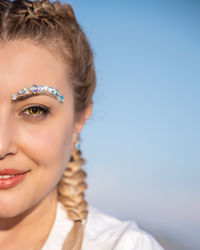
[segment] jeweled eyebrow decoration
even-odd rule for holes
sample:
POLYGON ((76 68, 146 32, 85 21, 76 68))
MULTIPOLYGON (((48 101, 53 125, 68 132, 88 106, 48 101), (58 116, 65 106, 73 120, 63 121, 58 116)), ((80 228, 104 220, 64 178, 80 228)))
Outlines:
POLYGON ((37 96, 40 95, 47 95, 55 98, 60 100, 61 105, 64 101, 64 97, 58 90, 51 86, 49 87, 46 85, 39 85, 33 84, 30 88, 26 87, 25 87, 18 91, 17 92, 16 94, 12 94, 11 97, 11 99, 12 101, 23 100, 29 97, 31 97, 35 95, 37 96))

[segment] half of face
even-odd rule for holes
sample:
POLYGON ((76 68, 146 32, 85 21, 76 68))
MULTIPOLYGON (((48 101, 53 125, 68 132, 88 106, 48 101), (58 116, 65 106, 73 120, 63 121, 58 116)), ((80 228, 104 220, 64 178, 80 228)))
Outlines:
POLYGON ((0 83, 1 87, 0 98, 0 176, 4 169, 7 171, 7 175, 13 171, 27 172, 24 179, 18 183, 14 183, 10 186, 6 184, 5 179, 0 178, 0 218, 11 217, 15 216, 29 209, 41 201, 48 198, 55 190, 69 161, 76 138, 81 131, 86 120, 90 116, 92 107, 88 108, 81 121, 75 123, 74 102, 74 95, 70 84, 67 78, 66 65, 60 60, 43 47, 38 46, 26 41, 14 41, 0 47, 0 83), (54 95, 56 90, 63 96, 63 101, 59 100, 58 96, 54 95), (18 94, 19 91, 23 91, 24 88, 30 89, 29 93, 18 94), (14 93, 18 96, 12 101, 11 97, 14 93), (36 92, 33 86, 40 88, 36 92), (45 89, 49 93, 42 93, 45 89))

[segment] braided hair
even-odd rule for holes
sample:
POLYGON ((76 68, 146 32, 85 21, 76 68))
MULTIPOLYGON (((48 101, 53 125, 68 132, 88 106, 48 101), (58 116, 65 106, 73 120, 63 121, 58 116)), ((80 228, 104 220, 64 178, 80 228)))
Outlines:
MULTIPOLYGON (((72 86, 74 97, 74 106, 75 120, 81 119, 81 116, 92 101, 92 97, 96 84, 96 79, 93 58, 93 54, 86 36, 77 21, 72 7, 68 4, 62 4, 58 1, 52 3, 48 0, 35 1, 25 0, 0 0, 0 43, 4 43, 16 40, 27 40, 45 48, 61 58, 66 65, 67 75, 72 86)), ((85 161, 81 155, 81 151, 74 148, 71 158, 64 172, 62 177, 57 186, 58 194, 58 198, 62 203, 66 209, 67 214, 69 219, 73 220, 74 224, 63 245, 63 250, 81 250, 83 238, 83 223, 88 214, 87 207, 87 203, 84 198, 84 191, 87 187, 85 182, 86 174, 81 168, 85 161)))

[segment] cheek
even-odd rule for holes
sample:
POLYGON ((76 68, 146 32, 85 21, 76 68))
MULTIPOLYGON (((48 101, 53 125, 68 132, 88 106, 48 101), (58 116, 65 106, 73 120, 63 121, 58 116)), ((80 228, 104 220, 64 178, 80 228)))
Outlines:
POLYGON ((34 127, 27 129, 23 129, 20 134, 23 139, 20 144, 20 148, 24 155, 27 157, 38 166, 42 166, 49 170, 50 167, 52 172, 58 171, 59 168, 62 172, 66 167, 71 155, 72 145, 73 127, 73 123, 68 121, 69 122, 64 122, 60 124, 51 122, 44 127, 39 129, 34 127))

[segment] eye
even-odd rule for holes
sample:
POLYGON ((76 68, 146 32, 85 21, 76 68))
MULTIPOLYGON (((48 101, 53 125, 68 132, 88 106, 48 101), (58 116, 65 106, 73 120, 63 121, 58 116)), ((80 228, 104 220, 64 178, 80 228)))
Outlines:
POLYGON ((21 114, 32 118, 39 118, 46 117, 50 112, 50 108, 43 105, 34 105, 30 106, 23 110, 20 114, 21 116, 21 114))

